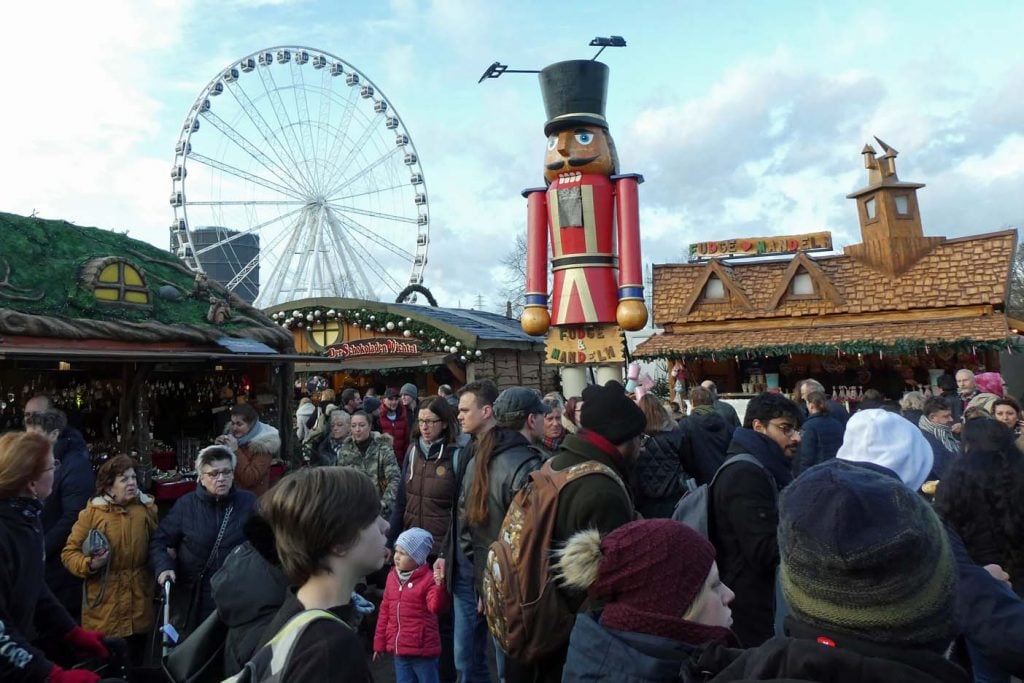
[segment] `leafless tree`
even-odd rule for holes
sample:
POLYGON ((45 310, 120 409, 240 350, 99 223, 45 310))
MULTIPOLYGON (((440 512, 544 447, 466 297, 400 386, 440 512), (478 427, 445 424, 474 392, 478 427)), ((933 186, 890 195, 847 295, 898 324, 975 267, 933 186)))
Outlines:
POLYGON ((505 272, 499 294, 500 298, 500 312, 505 313, 506 302, 511 302, 513 317, 518 318, 523 310, 526 278, 526 256, 527 248, 525 235, 517 230, 512 248, 501 257, 500 263, 505 272))

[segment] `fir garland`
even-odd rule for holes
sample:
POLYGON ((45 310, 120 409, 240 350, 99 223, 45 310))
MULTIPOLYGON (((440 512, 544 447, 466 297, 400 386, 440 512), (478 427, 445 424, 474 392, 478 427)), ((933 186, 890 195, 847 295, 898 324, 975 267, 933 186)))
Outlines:
POLYGON ((478 362, 484 357, 482 352, 441 329, 405 316, 384 311, 365 308, 353 309, 340 309, 317 307, 307 307, 268 314, 270 318, 286 329, 313 329, 335 321, 340 325, 349 324, 361 327, 366 331, 386 334, 400 332, 404 338, 416 340, 424 351, 441 352, 457 356, 462 363, 478 362))
POLYGON ((1005 340, 974 340, 967 338, 947 342, 935 343, 917 339, 900 339, 884 343, 865 340, 844 342, 833 344, 811 344, 801 343, 767 346, 726 347, 721 349, 699 348, 688 348, 679 352, 634 353, 632 357, 644 359, 666 358, 670 359, 708 357, 713 358, 735 356, 741 358, 783 356, 794 354, 827 355, 862 355, 866 354, 915 355, 920 352, 930 353, 932 349, 949 348, 959 351, 975 353, 979 350, 1006 350, 1012 353, 1024 351, 1024 347, 1016 336, 1005 340))

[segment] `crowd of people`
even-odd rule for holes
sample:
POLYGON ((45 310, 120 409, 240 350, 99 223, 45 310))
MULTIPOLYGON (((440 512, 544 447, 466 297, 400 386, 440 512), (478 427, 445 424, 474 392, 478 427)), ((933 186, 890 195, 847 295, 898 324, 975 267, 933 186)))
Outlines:
POLYGON ((812 378, 799 383, 793 397, 763 392, 748 403, 742 423, 711 382, 691 388, 678 410, 649 394, 636 397, 615 381, 570 398, 479 381, 423 398, 412 383, 364 397, 354 387, 301 400, 295 415, 296 454, 294 470, 271 486, 270 463, 280 449, 280 435, 247 405, 233 407, 226 432, 196 456, 197 486, 159 519, 129 456, 112 457, 94 474, 83 439, 44 396, 26 404, 26 431, 0 436, 0 680, 90 683, 101 675, 73 666, 83 658, 108 659, 116 641, 134 666, 151 659, 158 587, 169 584, 178 666, 205 672, 195 680, 221 680, 244 672, 245 680, 371 680, 370 662, 389 655, 398 681, 674 681, 999 681, 1024 674, 1024 466, 1020 407, 996 375, 961 371, 945 379, 947 395, 906 394, 898 404, 868 395, 852 415, 812 378), (702 531, 672 518, 696 507, 707 520, 702 531))

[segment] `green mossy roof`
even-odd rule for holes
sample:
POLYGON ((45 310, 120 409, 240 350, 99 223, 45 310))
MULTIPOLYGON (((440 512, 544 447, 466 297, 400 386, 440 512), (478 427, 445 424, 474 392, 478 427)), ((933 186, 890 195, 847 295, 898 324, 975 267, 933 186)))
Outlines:
MULTIPOLYGON (((181 325, 217 331, 228 336, 249 336, 247 330, 272 326, 273 322, 263 316, 251 308, 242 315, 234 314, 231 320, 215 327, 205 319, 211 302, 194 297, 194 276, 185 270, 182 262, 169 252, 119 233, 98 228, 77 226, 62 220, 49 220, 0 212, 0 279, 10 265, 9 285, 17 290, 0 286, 0 308, 32 315, 111 322, 156 323, 170 326, 181 325), (93 259, 104 257, 123 258, 142 272, 150 293, 150 307, 144 308, 101 303, 81 279, 82 266, 93 259), (157 295, 160 287, 169 284, 176 286, 183 295, 177 300, 167 300, 157 295), (12 299, 4 293, 32 297, 43 295, 39 300, 12 299)), ((226 297, 225 291, 216 286, 214 295, 226 297)))

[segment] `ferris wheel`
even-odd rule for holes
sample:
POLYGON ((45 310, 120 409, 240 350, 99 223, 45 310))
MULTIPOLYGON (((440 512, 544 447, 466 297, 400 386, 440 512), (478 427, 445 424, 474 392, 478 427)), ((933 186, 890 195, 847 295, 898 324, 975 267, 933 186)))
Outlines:
POLYGON ((369 78, 345 61, 324 51, 304 47, 284 46, 261 50, 229 65, 203 88, 187 115, 175 148, 170 201, 174 213, 170 248, 194 271, 202 272, 263 308, 301 298, 328 296, 374 299, 422 283, 429 242, 429 210, 424 174, 412 138, 393 105, 369 78))

